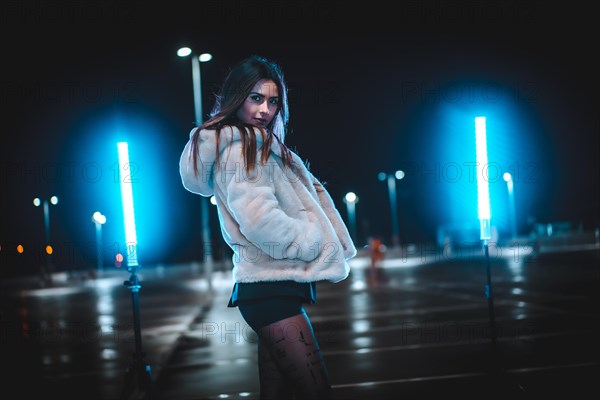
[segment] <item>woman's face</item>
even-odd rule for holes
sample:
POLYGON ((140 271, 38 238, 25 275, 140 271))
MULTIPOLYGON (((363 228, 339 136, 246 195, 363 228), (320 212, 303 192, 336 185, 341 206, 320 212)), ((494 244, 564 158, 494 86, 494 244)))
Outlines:
POLYGON ((259 80, 248 95, 244 102, 237 111, 236 115, 240 121, 263 128, 267 127, 274 117, 278 109, 280 100, 277 86, 273 80, 259 80))

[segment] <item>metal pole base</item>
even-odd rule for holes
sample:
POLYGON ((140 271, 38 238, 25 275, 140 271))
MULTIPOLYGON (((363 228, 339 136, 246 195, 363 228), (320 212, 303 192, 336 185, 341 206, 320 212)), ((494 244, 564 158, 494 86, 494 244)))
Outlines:
POLYGON ((495 321, 494 300, 490 265, 488 244, 487 239, 483 241, 486 263, 486 268, 487 282, 485 286, 484 294, 488 301, 489 318, 490 328, 490 336, 492 343, 496 344, 497 338, 497 331, 495 321))
POLYGON ((135 352, 132 354, 134 359, 132 365, 127 369, 126 377, 121 396, 121 400, 130 399, 156 399, 156 392, 150 366, 145 359, 145 354, 142 350, 142 340, 139 307, 139 299, 138 295, 141 288, 141 285, 136 272, 139 267, 137 265, 128 268, 131 273, 130 280, 124 281, 124 285, 131 291, 132 304, 134 321, 135 347, 135 352))
POLYGON ((133 365, 129 367, 127 371, 123 388, 120 399, 124 400, 127 399, 157 399, 155 387, 150 365, 143 360, 135 361, 133 365))

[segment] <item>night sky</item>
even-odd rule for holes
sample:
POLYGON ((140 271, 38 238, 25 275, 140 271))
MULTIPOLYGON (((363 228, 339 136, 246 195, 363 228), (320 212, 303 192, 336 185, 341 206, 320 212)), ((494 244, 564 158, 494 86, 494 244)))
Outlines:
MULTIPOLYGON (((44 237, 42 210, 33 206, 32 198, 59 195, 60 203, 51 209, 51 236, 63 255, 55 255, 66 269, 93 264, 90 252, 95 239, 91 213, 101 209, 109 219, 104 229, 104 243, 124 242, 119 187, 115 180, 116 140, 127 140, 141 179, 133 186, 142 261, 169 263, 197 259, 200 252, 200 198, 182 189, 177 163, 194 121, 191 63, 175 54, 182 45, 213 54, 213 60, 202 64, 203 111, 206 116, 213 105, 214 94, 231 65, 254 53, 280 62, 288 82, 291 116, 287 144, 309 163, 314 174, 326 183, 344 219, 348 218, 342 198, 348 190, 357 193, 357 245, 364 246, 367 236, 380 235, 388 242, 391 230, 387 187, 376 178, 379 171, 405 170, 406 178, 397 183, 401 237, 404 243, 432 242, 440 225, 478 222, 468 165, 475 160, 473 117, 484 113, 488 118, 488 152, 499 172, 513 172, 519 234, 527 235, 534 223, 567 222, 591 231, 599 225, 599 147, 597 32, 592 10, 575 2, 552 4, 540 1, 398 2, 393 9, 371 2, 350 6, 344 1, 265 2, 248 8, 242 1, 150 2, 62 2, 22 1, 1 3, 0 27, 3 53, 1 85, 3 119, 0 216, 2 272, 19 273, 33 267, 14 256, 14 246, 23 242, 36 249, 44 237)), ((506 183, 500 178, 490 182, 493 221, 501 233, 507 231, 506 183)), ((221 240, 213 208, 210 220, 217 247, 221 240)))

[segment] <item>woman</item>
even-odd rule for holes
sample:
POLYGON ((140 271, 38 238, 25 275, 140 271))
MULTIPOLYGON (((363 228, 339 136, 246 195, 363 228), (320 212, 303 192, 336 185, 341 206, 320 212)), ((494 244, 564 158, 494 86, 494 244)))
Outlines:
POLYGON ((303 398, 331 398, 331 388, 326 367, 312 326, 302 304, 316 303, 316 281, 340 282, 349 275, 348 260, 356 255, 356 249, 330 196, 323 186, 308 170, 300 158, 284 145, 288 119, 287 90, 282 71, 277 64, 255 55, 242 61, 229 72, 217 97, 210 119, 192 131, 180 159, 180 170, 183 186, 191 192, 205 196, 215 196, 223 238, 233 251, 233 270, 234 286, 228 307, 238 307, 243 318, 258 335, 259 373, 261 398, 288 399, 292 392, 303 398))

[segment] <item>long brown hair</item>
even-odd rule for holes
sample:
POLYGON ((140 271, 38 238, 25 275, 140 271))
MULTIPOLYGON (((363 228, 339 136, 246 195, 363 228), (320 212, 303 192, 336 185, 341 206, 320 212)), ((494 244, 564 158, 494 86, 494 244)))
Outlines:
POLYGON ((195 173, 198 174, 197 159, 197 153, 199 134, 202 129, 214 129, 216 133, 216 162, 218 166, 220 152, 219 145, 221 130, 226 126, 234 126, 240 129, 245 168, 248 172, 253 168, 257 153, 257 143, 253 128, 257 127, 244 123, 237 118, 236 114, 257 82, 264 79, 271 80, 276 84, 280 98, 276 114, 266 128, 258 128, 262 136, 261 157, 260 161, 263 165, 267 162, 273 140, 278 141, 282 150, 280 156, 285 166, 292 167, 292 157, 289 150, 284 144, 289 116, 287 90, 282 70, 277 64, 262 57, 254 55, 243 60, 233 67, 225 79, 220 91, 216 96, 215 104, 208 120, 196 128, 192 136, 191 153, 195 173))

